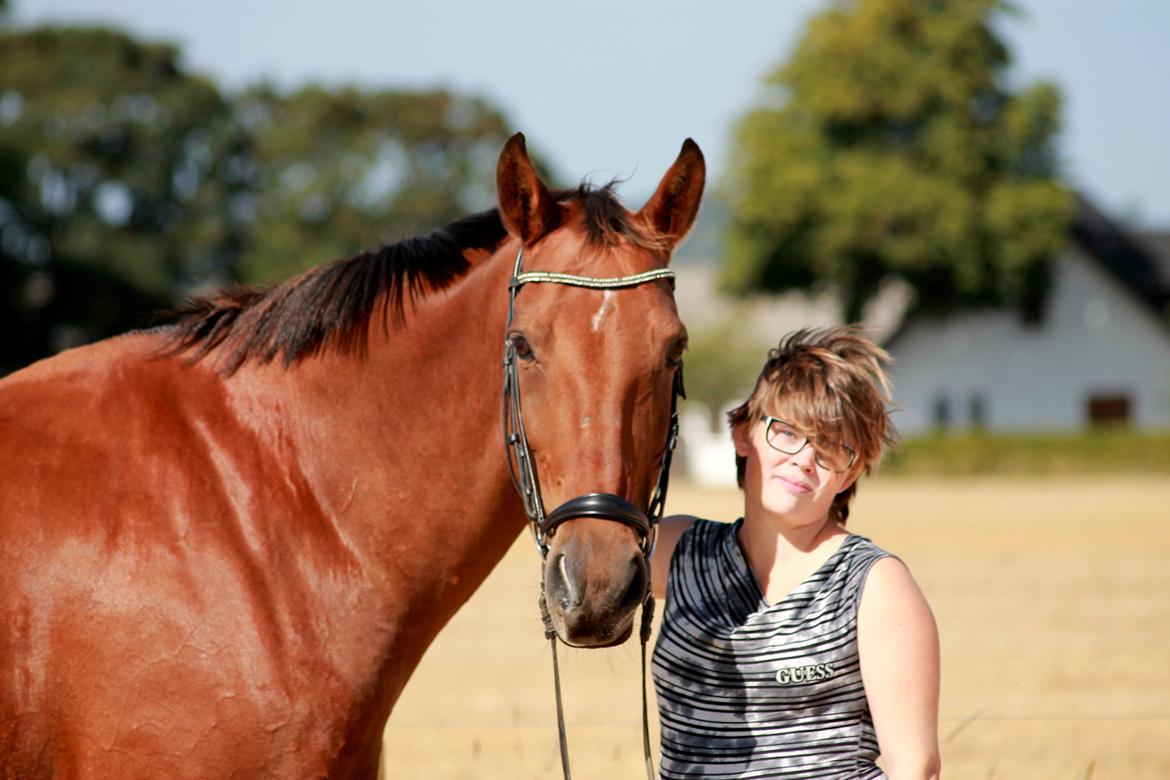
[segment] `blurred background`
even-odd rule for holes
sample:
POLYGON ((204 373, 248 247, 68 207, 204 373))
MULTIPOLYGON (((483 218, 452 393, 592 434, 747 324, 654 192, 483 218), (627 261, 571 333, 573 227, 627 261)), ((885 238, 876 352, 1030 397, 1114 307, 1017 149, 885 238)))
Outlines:
MULTIPOLYGON (((554 4, 525 0, 497 4, 208 0, 198 4, 133 0, 0 0, 0 375, 67 348, 159 322, 158 314, 187 296, 230 284, 265 285, 326 261, 434 228, 494 203, 494 163, 504 139, 521 129, 550 183, 621 180, 626 203, 638 208, 689 136, 705 150, 710 184, 699 223, 676 257, 678 304, 690 331, 684 433, 675 479, 686 480, 673 509, 735 516, 734 467, 721 413, 748 392, 767 349, 791 329, 858 322, 895 357, 895 421, 905 439, 855 513, 862 532, 882 531, 920 574, 944 630, 944 698, 944 759, 970 777, 1170 777, 1170 493, 1170 99, 1170 4, 1161 0, 959 0, 819 0, 554 4), (973 620, 1067 661, 1045 677, 1054 687, 1025 696, 1015 645, 981 646, 973 620), (1067 725, 1029 739, 1076 758, 1051 767, 1019 749, 1020 730, 1053 722, 1067 725), (1094 610, 1090 615, 1066 608, 1073 587, 1094 610), (1016 691, 1011 701, 974 702, 989 690, 1016 691), (1084 736, 1109 732, 1108 748, 1084 736)), ((467 763, 442 775, 486 777, 484 766, 511 762, 486 749, 502 716, 531 727, 536 714, 485 710, 460 732, 409 692, 398 714, 402 756, 436 732, 467 746, 467 763)), ((421 692, 429 671, 475 622, 462 612, 419 671, 421 692)), ((547 776, 542 764, 506 776, 547 776)), ((405 757, 396 776, 414 777, 405 757)))
POLYGON ((532 0, 504 4, 210 1, 196 6, 135 0, 0 0, 0 375, 68 347, 149 325, 184 296, 235 283, 267 285, 316 264, 422 232, 494 203, 494 160, 505 137, 521 129, 552 182, 622 180, 626 201, 640 206, 688 135, 705 149, 711 182, 699 223, 677 256, 679 305, 691 331, 683 466, 702 484, 726 484, 731 479, 720 412, 747 390, 767 348, 795 327, 861 321, 896 357, 897 423, 909 441, 886 471, 1041 471, 1170 469, 1170 196, 1169 5, 1159 0, 934 3, 916 0, 621 4, 613 0, 556 10, 532 0))

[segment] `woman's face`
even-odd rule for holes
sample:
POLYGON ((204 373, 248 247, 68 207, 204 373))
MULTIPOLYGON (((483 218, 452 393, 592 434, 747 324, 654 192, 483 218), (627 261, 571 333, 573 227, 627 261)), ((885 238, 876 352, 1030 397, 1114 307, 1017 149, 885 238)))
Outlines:
POLYGON ((811 440, 801 448, 805 432, 774 418, 768 418, 733 430, 733 438, 737 453, 746 459, 743 486, 747 503, 794 526, 801 526, 824 521, 836 495, 850 486, 859 474, 858 464, 847 466, 844 461, 849 459, 842 450, 823 447, 819 451, 811 440), (782 450, 798 450, 793 455, 782 450), (833 467, 846 467, 836 472, 833 467))

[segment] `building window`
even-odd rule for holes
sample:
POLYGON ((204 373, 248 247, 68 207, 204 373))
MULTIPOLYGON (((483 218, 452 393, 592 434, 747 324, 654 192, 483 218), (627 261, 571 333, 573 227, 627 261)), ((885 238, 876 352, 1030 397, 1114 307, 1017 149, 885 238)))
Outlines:
POLYGON ((941 431, 948 429, 950 427, 951 419, 949 402, 945 393, 939 392, 935 397, 932 406, 932 421, 935 428, 941 431))
POLYGON ((976 392, 972 394, 969 400, 969 423, 972 430, 979 431, 983 430, 986 426, 987 420, 987 406, 985 396, 981 393, 976 392))
POLYGON ((1093 426, 1108 425, 1124 425, 1130 421, 1131 411, 1131 402, 1128 395, 1119 393, 1111 394, 1096 394, 1090 395, 1087 405, 1088 422, 1093 426))

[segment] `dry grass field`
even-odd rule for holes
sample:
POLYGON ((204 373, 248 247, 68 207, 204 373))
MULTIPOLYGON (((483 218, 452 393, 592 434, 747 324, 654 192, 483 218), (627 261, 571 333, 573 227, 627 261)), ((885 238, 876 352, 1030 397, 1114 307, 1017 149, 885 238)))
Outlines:
MULTIPOLYGON (((943 670, 940 734, 945 777, 951 780, 998 778, 1170 779, 1170 482, 1160 477, 1045 480, 881 480, 862 486, 850 528, 900 555, 912 569, 933 606, 942 636, 943 670)), ((385 734, 384 768, 390 780, 560 778, 549 650, 537 615, 538 559, 530 539, 524 536, 431 648, 400 701, 385 734)), ((639 653, 636 641, 607 651, 560 650, 574 776, 586 780, 644 778, 641 762, 639 653)), ((733 519, 739 505, 736 491, 705 491, 676 484, 667 509, 733 519)))

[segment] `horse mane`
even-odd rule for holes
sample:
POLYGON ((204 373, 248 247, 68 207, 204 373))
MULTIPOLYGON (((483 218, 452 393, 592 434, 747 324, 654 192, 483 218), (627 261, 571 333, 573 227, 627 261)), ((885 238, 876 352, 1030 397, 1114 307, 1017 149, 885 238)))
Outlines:
MULTIPOLYGON (((170 326, 164 354, 190 353, 190 362, 197 362, 222 345, 220 368, 229 376, 251 360, 267 364, 282 354, 285 367, 330 347, 342 354, 365 354, 369 320, 376 314, 398 326, 404 321, 406 303, 450 286, 469 271, 465 250, 495 250, 507 236, 497 208, 464 217, 426 236, 412 237, 315 268, 265 291, 242 287, 188 300, 172 313, 179 319, 170 326)), ((587 245, 606 248, 625 241, 648 249, 662 249, 664 239, 628 213, 614 194, 614 182, 599 187, 584 183, 575 188, 554 192, 557 201, 576 201, 582 205, 587 245)))

